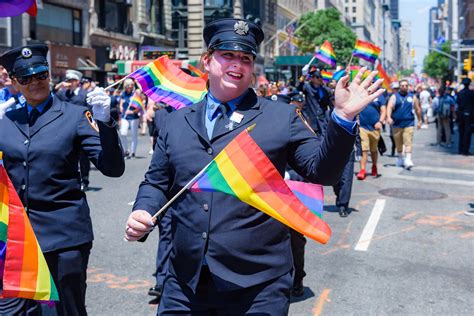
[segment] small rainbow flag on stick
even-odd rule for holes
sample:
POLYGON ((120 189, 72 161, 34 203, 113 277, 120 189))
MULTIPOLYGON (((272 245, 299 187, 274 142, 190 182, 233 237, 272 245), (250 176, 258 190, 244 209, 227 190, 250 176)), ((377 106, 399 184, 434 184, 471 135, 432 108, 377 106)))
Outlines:
POLYGON ((387 90, 391 90, 390 87, 391 80, 385 71, 380 63, 378 63, 376 67, 378 71, 377 78, 385 79, 384 80, 381 86, 387 90))
POLYGON ((328 82, 332 80, 333 76, 333 73, 329 71, 323 70, 320 71, 321 75, 324 82, 328 82))
POLYGON ((334 68, 336 67, 336 57, 332 46, 330 42, 326 40, 315 55, 315 57, 334 68))
POLYGON ((313 212, 304 205, 295 195, 269 159, 249 134, 248 130, 253 128, 253 126, 243 131, 224 148, 209 165, 204 168, 191 182, 193 191, 201 191, 222 192, 233 196, 274 218, 282 223, 314 240, 324 244, 328 241, 331 235, 331 229, 320 217, 317 210, 313 212))
POLYGON ((354 49, 352 53, 352 56, 361 58, 369 62, 374 63, 378 57, 381 51, 381 49, 375 45, 369 42, 366 42, 361 40, 357 40, 354 49))
POLYGON ((201 101, 207 92, 206 84, 207 80, 207 76, 198 77, 194 77, 187 74, 169 60, 168 56, 165 55, 146 65, 129 75, 139 83, 144 93, 150 98, 156 102, 161 102, 166 103, 176 109, 179 109, 201 101))
POLYGON ((137 109, 141 110, 140 111, 140 112, 145 113, 145 107, 142 100, 139 96, 136 95, 135 94, 130 102, 130 108, 137 109))
POLYGON ((334 73, 332 79, 338 81, 345 75, 345 69, 343 68, 335 72, 334 73))
POLYGON ((47 264, 36 238, 33 230, 15 189, 8 176, 2 162, 2 154, 0 151, 0 277, 3 287, 0 293, 0 298, 20 298, 31 299, 51 303, 59 300, 58 293, 47 264))

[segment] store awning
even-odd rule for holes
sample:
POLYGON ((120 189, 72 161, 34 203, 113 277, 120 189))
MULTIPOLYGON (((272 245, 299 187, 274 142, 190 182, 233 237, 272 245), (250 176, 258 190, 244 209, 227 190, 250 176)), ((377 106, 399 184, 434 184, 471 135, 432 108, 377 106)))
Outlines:
MULTIPOLYGON (((120 75, 125 76, 151 62, 153 61, 151 60, 146 60, 126 61, 120 60, 115 62, 115 64, 117 67, 117 74, 120 75)), ((198 60, 172 60, 173 63, 178 67, 187 69, 189 64, 196 67, 198 64, 198 60)))
POLYGON ((84 59, 80 57, 78 57, 77 60, 77 67, 75 67, 79 70, 85 71, 86 70, 97 71, 102 69, 99 67, 93 62, 89 59, 88 58, 84 59))
POLYGON ((302 66, 306 65, 311 59, 312 57, 311 55, 308 55, 304 56, 277 56, 275 60, 275 65, 278 66, 302 66))

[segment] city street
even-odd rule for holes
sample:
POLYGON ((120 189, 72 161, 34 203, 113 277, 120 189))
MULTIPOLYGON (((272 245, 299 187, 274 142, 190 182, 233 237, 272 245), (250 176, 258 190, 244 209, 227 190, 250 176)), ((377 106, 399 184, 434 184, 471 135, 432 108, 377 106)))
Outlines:
MULTIPOLYGON (((333 232, 329 243, 324 246, 309 240, 306 246, 306 263, 305 296, 292 300, 289 315, 471 315, 474 303, 474 217, 464 215, 465 211, 474 207, 474 156, 457 155, 457 131, 453 148, 435 147, 430 145, 435 139, 435 125, 430 123, 429 129, 416 131, 413 158, 415 166, 410 172, 394 166, 397 158, 383 156, 379 164, 380 177, 358 181, 354 176, 350 215, 346 218, 340 218, 335 207, 332 188, 326 186, 324 219, 331 227, 333 232)), ((91 173, 91 189, 87 194, 94 226, 95 238, 89 264, 87 298, 87 307, 90 315, 155 315, 156 305, 148 305, 147 289, 154 285, 153 273, 158 239, 154 231, 145 243, 128 243, 123 240, 125 224, 138 188, 150 161, 148 136, 140 136, 137 159, 127 160, 125 173, 120 179, 106 178, 93 169, 91 173)), ((391 146, 389 136, 383 135, 389 150, 391 146)), ((356 163, 355 172, 360 169, 356 163)))

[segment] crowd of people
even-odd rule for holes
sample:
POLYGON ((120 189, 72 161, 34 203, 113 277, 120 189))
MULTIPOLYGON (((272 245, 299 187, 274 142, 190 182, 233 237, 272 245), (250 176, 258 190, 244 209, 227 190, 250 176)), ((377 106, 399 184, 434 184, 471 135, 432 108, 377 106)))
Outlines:
POLYGON ((0 299, 0 314, 33 315, 85 315, 86 271, 93 238, 92 225, 85 193, 89 186, 90 161, 106 176, 121 177, 125 168, 125 159, 136 158, 139 132, 148 129, 152 159, 138 191, 132 211, 126 222, 125 239, 129 241, 144 241, 148 233, 158 224, 160 236, 156 268, 156 286, 149 290, 159 315, 183 313, 284 315, 288 313, 290 296, 303 296, 305 237, 265 214, 229 195, 209 192, 186 192, 169 207, 168 211, 157 219, 152 216, 246 127, 256 124, 251 135, 285 179, 313 182, 333 187, 340 217, 348 217, 355 161, 359 160, 358 180, 363 181, 367 176, 366 167, 371 159, 370 176, 379 177, 378 155, 387 151, 381 131, 389 132, 397 167, 414 168, 412 156, 415 128, 428 128, 431 118, 435 118, 438 131, 435 145, 450 147, 454 120, 459 122, 459 154, 468 155, 474 118, 473 91, 469 89, 470 80, 463 79, 464 88, 457 93, 448 87, 441 87, 435 94, 426 87, 412 87, 407 80, 392 83, 390 92, 379 88, 383 81, 375 79, 375 70, 363 79, 364 68, 351 80, 348 74, 337 81, 325 82, 318 68, 313 67, 291 86, 282 81, 252 88, 254 59, 264 35, 260 26, 250 21, 239 19, 222 19, 208 23, 203 32, 207 49, 200 62, 208 76, 208 93, 203 101, 178 111, 147 98, 132 79, 126 79, 120 87, 105 90, 76 70, 68 70, 62 82, 51 86, 46 45, 29 45, 11 50, 0 56, 2 76, 0 95, 0 151, 5 152, 3 163, 24 205, 44 254, 61 300, 54 308, 26 299, 0 299))

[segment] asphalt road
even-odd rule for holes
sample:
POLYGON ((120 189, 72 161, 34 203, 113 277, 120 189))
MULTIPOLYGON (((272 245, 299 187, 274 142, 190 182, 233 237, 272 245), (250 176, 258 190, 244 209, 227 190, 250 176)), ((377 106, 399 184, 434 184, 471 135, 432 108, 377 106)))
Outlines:
MULTIPOLYGON (((305 296, 291 301, 290 315, 472 315, 474 301, 474 217, 464 215, 465 211, 474 207, 474 157, 456 155, 455 145, 451 149, 429 146, 435 139, 435 129, 432 123, 429 129, 416 131, 413 159, 416 166, 410 171, 395 167, 395 158, 383 156, 379 165, 380 178, 368 177, 364 182, 354 179, 351 205, 352 213, 346 218, 340 218, 334 205, 334 196, 331 187, 325 188, 325 219, 334 231, 328 245, 321 245, 309 240, 306 247, 306 261, 305 296)), ((148 305, 147 289, 155 283, 151 275, 154 270, 158 234, 153 233, 145 243, 127 243, 122 240, 126 220, 139 185, 150 159, 148 137, 141 136, 137 159, 127 160, 125 175, 119 179, 106 178, 93 169, 91 173, 91 191, 87 192, 94 224, 95 240, 89 264, 87 302, 89 315, 155 315, 155 306, 148 305)), ((390 141, 386 135, 385 140, 390 150, 390 141)))

